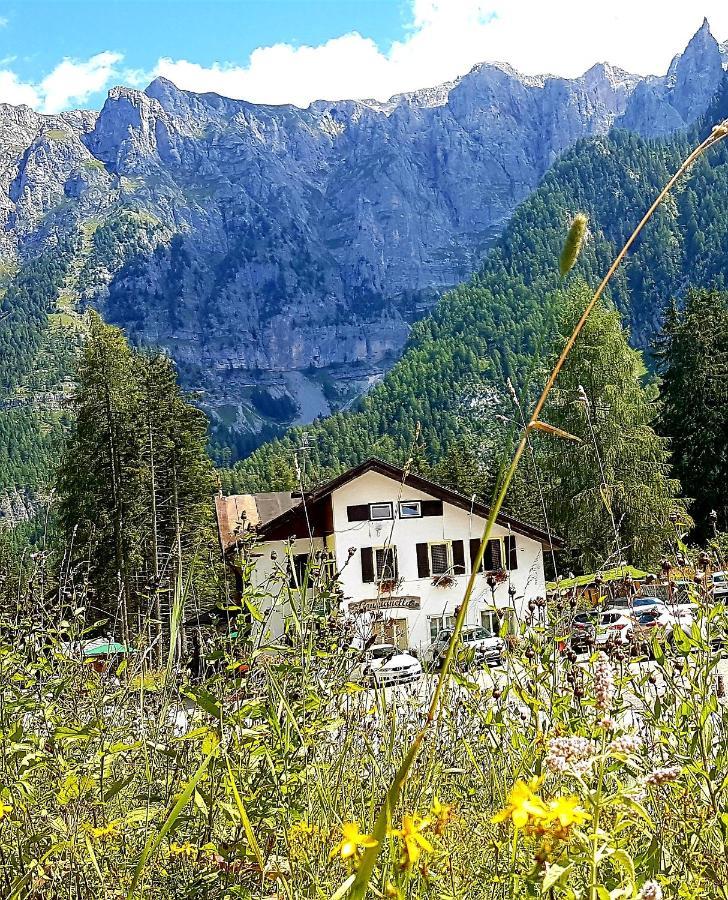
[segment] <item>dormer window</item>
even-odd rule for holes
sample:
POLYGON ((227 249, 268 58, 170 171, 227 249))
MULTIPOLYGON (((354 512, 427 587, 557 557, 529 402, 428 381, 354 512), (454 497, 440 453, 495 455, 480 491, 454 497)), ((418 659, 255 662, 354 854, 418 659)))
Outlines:
POLYGON ((390 502, 385 502, 381 503, 374 503, 369 505, 369 517, 371 521, 390 520, 393 518, 393 504, 390 502))

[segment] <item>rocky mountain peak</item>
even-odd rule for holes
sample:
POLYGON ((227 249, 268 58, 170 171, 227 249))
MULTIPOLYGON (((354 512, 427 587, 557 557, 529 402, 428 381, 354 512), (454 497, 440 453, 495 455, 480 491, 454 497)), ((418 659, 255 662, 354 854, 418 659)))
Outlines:
POLYGON ((49 118, 24 107, 0 106, 0 250, 8 260, 87 222, 100 258, 85 265, 82 295, 142 343, 166 347, 180 364, 185 387, 204 389, 206 410, 228 421, 231 407, 239 413, 234 426, 249 430, 261 427, 260 409, 282 408, 281 391, 294 397, 302 420, 328 411, 328 401, 345 403, 399 356, 412 322, 430 309, 440 292, 470 275, 515 207, 535 189, 551 164, 579 139, 607 133, 616 123, 650 137, 683 128, 705 112, 723 77, 719 47, 705 23, 664 77, 642 78, 601 62, 578 78, 524 76, 505 63, 481 63, 455 82, 395 96, 388 101, 317 101, 305 109, 290 105, 265 105, 182 90, 165 78, 156 78, 144 92, 121 86, 111 90, 100 113, 72 112, 49 118))
POLYGON ((693 117, 695 108, 705 109, 715 95, 716 87, 722 77, 722 61, 720 47, 711 32, 706 18, 703 23, 688 44, 683 54, 676 59, 673 70, 667 75, 669 79, 674 78, 671 101, 674 107, 686 121, 693 117))

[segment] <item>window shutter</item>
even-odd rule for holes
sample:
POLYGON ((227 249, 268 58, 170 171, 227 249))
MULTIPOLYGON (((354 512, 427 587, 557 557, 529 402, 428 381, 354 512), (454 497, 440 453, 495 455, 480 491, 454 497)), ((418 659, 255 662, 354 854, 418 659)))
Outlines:
POLYGON ((504 539, 504 543, 506 562, 506 566, 509 571, 513 571, 518 569, 518 560, 516 543, 516 539, 514 535, 507 535, 504 539))
POLYGON ((464 574, 465 572, 464 544, 462 540, 456 540, 452 542, 453 568, 454 574, 464 574))
POLYGON ((428 548, 427 543, 417 543, 416 548, 418 574, 418 578, 426 578, 430 576, 430 570, 428 548))
POLYGON ((355 505, 347 506, 347 513, 348 521, 352 522, 355 521, 367 521, 369 518, 369 507, 366 503, 361 505, 355 505))
POLYGON ((490 539, 485 551, 483 563, 485 571, 495 571, 501 569, 503 565, 501 551, 501 543, 499 539, 490 539))
POLYGON ((423 500, 421 503, 421 514, 423 517, 428 516, 443 516, 443 503, 439 500, 423 500))
POLYGON ((480 543, 480 539, 476 538, 472 538, 470 541, 470 553, 471 571, 474 570, 475 562, 477 555, 480 543))
POLYGON ((387 562, 392 570, 392 576, 394 580, 399 579, 397 547, 395 546, 388 547, 387 562))
POLYGON ((367 583, 374 583, 374 566, 373 551, 371 547, 363 547, 360 552, 361 556, 362 582, 367 583))

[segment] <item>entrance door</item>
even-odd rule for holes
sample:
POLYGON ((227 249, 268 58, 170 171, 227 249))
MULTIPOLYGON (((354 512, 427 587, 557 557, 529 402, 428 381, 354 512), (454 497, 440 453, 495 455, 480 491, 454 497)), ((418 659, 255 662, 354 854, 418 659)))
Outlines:
POLYGON ((406 618, 389 618, 382 621, 374 622, 373 631, 377 642, 392 644, 399 649, 404 650, 408 649, 409 644, 408 637, 408 626, 406 618))

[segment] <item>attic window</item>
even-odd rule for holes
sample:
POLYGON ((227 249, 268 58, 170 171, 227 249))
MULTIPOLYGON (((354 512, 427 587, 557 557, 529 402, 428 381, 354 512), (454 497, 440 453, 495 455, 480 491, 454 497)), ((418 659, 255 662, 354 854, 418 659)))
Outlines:
POLYGON ((374 521, 392 519, 393 517, 393 506, 391 502, 386 502, 384 503, 374 503, 369 506, 370 519, 374 521))
POLYGON ((399 504, 399 512, 400 518, 419 518, 422 514, 420 501, 401 501, 399 504))

